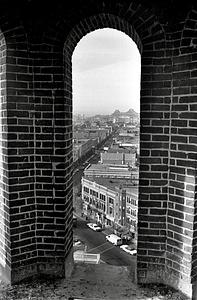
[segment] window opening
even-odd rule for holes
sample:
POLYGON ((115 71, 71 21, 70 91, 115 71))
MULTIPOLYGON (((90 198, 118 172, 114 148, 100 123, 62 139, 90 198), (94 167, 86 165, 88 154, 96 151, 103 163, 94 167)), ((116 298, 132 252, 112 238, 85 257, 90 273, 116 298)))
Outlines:
MULTIPOLYGON (((75 238, 84 239, 86 245, 84 250, 90 252, 90 248, 95 241, 95 248, 98 243, 106 243, 105 235, 110 234, 117 234, 121 239, 121 243, 136 246, 137 240, 138 183, 139 173, 139 139, 140 117, 140 54, 136 45, 126 34, 114 29, 106 28, 93 31, 82 38, 75 48, 72 58, 73 110, 73 150, 74 172, 74 186, 73 195, 74 215, 79 217, 78 226, 73 229, 75 238), (89 230, 87 235, 81 232, 84 227, 89 230), (91 228, 90 223, 96 224, 91 228), (88 239, 91 235, 91 244, 88 239)), ((117 249, 124 259, 117 259, 119 265, 131 265, 134 260, 119 247, 117 249)), ((108 260, 110 249, 108 255, 102 254, 102 260, 108 263, 114 260, 108 260)))

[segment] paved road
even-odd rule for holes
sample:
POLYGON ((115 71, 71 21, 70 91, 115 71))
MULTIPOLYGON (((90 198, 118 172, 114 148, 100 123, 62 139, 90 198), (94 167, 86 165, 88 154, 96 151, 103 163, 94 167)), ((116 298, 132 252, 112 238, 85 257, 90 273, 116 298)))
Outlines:
POLYGON ((100 253, 101 257, 101 260, 111 265, 122 266, 130 266, 134 268, 135 270, 136 258, 136 257, 128 254, 121 250, 119 246, 114 246, 110 243, 106 241, 105 236, 105 234, 101 232, 96 232, 87 227, 86 222, 82 220, 78 220, 78 223, 76 228, 74 228, 74 235, 76 235, 83 241, 84 241, 87 246, 87 252, 92 253, 100 253))
MULTIPOLYGON (((87 227, 86 222, 82 220, 78 220, 77 228, 74 228, 74 235, 76 235, 83 241, 84 241, 87 246, 87 251, 91 253, 101 253, 101 260, 111 265, 122 266, 130 266, 135 269, 136 258, 126 253, 116 246, 114 246, 110 243, 106 241, 104 233, 100 232, 95 232, 87 227)), ((97 163, 100 158, 100 154, 95 154, 90 157, 78 170, 75 170, 74 177, 74 189, 75 193, 74 200, 74 205, 80 214, 81 201, 81 197, 77 197, 77 191, 79 191, 80 184, 81 178, 83 174, 83 169, 89 164, 97 163)))
POLYGON ((83 172, 86 166, 88 166, 88 164, 94 164, 98 162, 100 158, 100 155, 98 154, 94 154, 89 158, 80 166, 76 169, 75 168, 73 179, 73 185, 74 197, 73 204, 75 209, 79 214, 81 211, 82 207, 82 203, 80 194, 81 186, 81 179, 83 175, 83 172))

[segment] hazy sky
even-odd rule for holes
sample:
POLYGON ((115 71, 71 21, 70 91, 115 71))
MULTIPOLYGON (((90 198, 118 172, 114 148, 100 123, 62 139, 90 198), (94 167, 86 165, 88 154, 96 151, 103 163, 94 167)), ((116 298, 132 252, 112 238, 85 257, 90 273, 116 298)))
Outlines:
POLYGON ((94 31, 82 38, 75 48, 72 59, 73 87, 73 112, 88 115, 94 115, 99 113, 106 114, 111 114, 115 109, 119 109, 121 111, 126 111, 131 108, 138 112, 140 111, 140 86, 141 58, 136 45, 126 34, 117 30, 107 28, 94 31))

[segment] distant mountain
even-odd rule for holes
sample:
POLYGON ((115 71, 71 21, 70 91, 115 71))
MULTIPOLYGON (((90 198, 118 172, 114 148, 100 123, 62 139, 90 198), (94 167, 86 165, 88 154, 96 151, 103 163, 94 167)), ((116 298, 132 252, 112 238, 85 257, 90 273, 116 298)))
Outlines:
POLYGON ((135 118, 139 116, 139 112, 138 114, 134 109, 130 109, 126 112, 119 112, 121 111, 117 109, 110 115, 111 114, 107 115, 103 114, 98 114, 88 118, 91 118, 89 119, 94 118, 103 118, 116 117, 127 116, 131 117, 135 117, 135 118))
POLYGON ((121 112, 119 110, 115 110, 111 115, 112 116, 120 116, 121 112))
POLYGON ((139 114, 137 112, 136 113, 134 109, 130 109, 126 112, 120 112, 119 110, 115 110, 112 114, 111 116, 115 117, 124 116, 128 116, 137 117, 139 114))

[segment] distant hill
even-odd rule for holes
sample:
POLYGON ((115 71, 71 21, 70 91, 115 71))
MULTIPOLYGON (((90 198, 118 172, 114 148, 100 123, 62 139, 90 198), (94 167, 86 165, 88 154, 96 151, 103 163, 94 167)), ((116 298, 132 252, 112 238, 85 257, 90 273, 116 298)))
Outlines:
POLYGON ((124 116, 128 116, 137 117, 139 115, 134 109, 130 109, 126 112, 120 112, 119 110, 115 110, 112 114, 111 116, 116 117, 124 116))
POLYGON ((111 115, 112 116, 116 116, 117 117, 121 115, 121 112, 119 110, 115 110, 111 115))
POLYGON ((137 117, 139 116, 139 112, 138 114, 134 109, 129 109, 128 111, 124 112, 120 112, 120 110, 115 110, 111 115, 109 114, 110 115, 98 114, 93 117, 95 118, 102 118, 117 117, 126 116, 133 117, 137 117))

